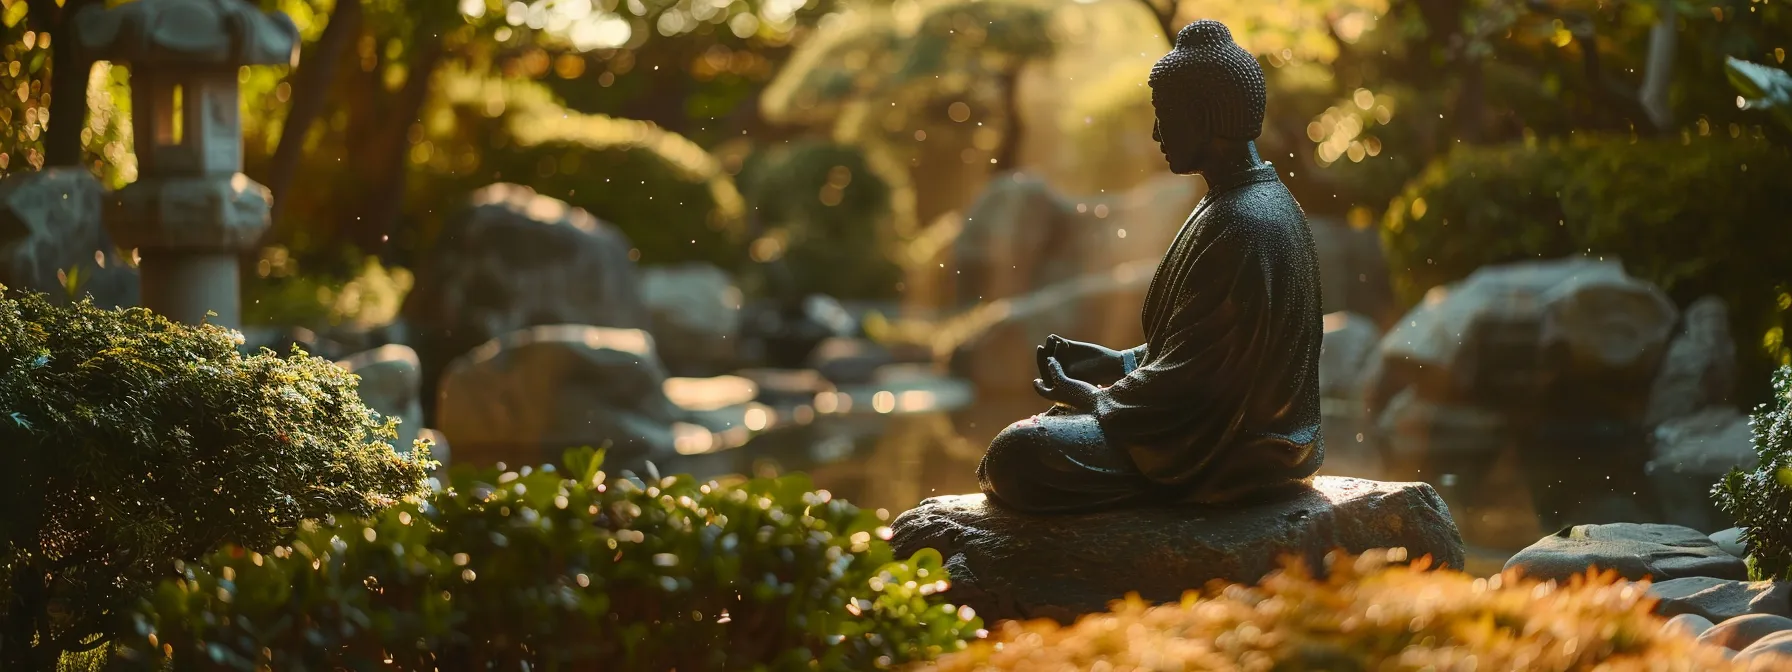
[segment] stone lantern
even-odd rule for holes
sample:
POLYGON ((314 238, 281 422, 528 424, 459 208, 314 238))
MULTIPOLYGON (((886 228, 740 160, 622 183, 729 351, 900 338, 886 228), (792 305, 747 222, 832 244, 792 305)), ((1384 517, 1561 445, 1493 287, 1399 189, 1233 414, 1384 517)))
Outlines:
POLYGON ((239 255, 253 248, 269 224, 271 193, 242 174, 239 68, 250 65, 296 63, 298 36, 294 23, 282 13, 264 14, 244 0, 139 0, 107 9, 91 7, 76 17, 75 40, 87 57, 130 66, 134 141, 140 179, 106 198, 104 221, 118 247, 138 250, 143 305, 174 320, 195 325, 202 321, 234 328, 240 326, 239 255))

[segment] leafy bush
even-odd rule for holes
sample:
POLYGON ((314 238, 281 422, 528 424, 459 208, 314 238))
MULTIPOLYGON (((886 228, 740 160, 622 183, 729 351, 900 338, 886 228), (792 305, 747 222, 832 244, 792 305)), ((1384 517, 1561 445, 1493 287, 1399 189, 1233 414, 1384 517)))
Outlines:
POLYGON ((360 404, 352 375, 326 361, 298 355, 282 361, 269 353, 245 358, 237 352, 240 336, 219 327, 176 325, 143 309, 103 311, 86 302, 59 308, 38 295, 0 296, 0 447, 0 634, 0 669, 44 669, 64 651, 92 648, 130 622, 124 614, 177 559, 199 557, 226 542, 255 546, 273 545, 302 520, 337 512, 365 514, 423 489, 426 457, 400 457, 384 442, 395 436, 392 426, 360 404))
POLYGON ((1792 519, 1788 518, 1787 511, 1792 511, 1792 367, 1779 369, 1774 378, 1774 399, 1759 407, 1751 422, 1755 451, 1759 459, 1758 466, 1751 471, 1732 470, 1714 489, 1713 493, 1720 509, 1735 520, 1742 529, 1751 574, 1763 579, 1792 580, 1792 519))
POLYGON ((370 518, 345 518, 306 527, 297 538, 264 554, 233 547, 186 566, 184 578, 164 582, 137 617, 139 636, 128 642, 122 659, 151 667, 171 657, 177 669, 511 669, 810 669, 869 669, 956 650, 978 627, 973 616, 929 597, 947 586, 937 553, 921 553, 907 563, 893 563, 882 521, 793 477, 723 486, 684 478, 608 480, 589 450, 567 453, 565 473, 552 468, 456 473, 452 485, 425 501, 401 504, 370 518))
POLYGON ((846 298, 891 298, 901 272, 885 252, 879 233, 890 217, 891 188, 874 173, 860 149, 816 140, 801 140, 756 151, 745 160, 738 181, 762 231, 750 250, 755 260, 770 261, 780 256, 789 269, 789 287, 780 288, 796 295, 819 293, 846 298))
MULTIPOLYGON (((1384 222, 1383 236, 1397 293, 1413 304, 1431 287, 1462 279, 1483 265, 1578 254, 1620 258, 1629 273, 1657 284, 1683 305, 1703 295, 1717 295, 1728 303, 1739 344, 1760 356, 1745 358, 1744 370, 1756 399, 1771 370, 1792 356, 1783 345, 1785 315, 1792 298, 1792 201, 1784 197, 1786 175, 1792 172, 1792 152, 1751 137, 1719 139, 1696 137, 1634 141, 1624 138, 1600 138, 1561 143, 1460 148, 1431 166, 1392 202, 1384 222)), ((1728 129, 1712 128, 1713 134, 1730 135, 1728 129)))
POLYGON ((1191 595, 1180 604, 1150 607, 1135 599, 1117 603, 1112 613, 1088 617, 1067 628, 1052 622, 1006 623, 987 640, 939 661, 937 671, 1117 669, 1266 670, 1732 670, 1721 648, 1700 646, 1690 636, 1663 632, 1645 587, 1604 576, 1579 579, 1566 586, 1542 584, 1508 575, 1479 579, 1461 573, 1402 566, 1382 569, 1383 556, 1373 553, 1353 561, 1335 558, 1329 580, 1315 581, 1296 568, 1267 577, 1259 587, 1230 586, 1203 596, 1191 595))

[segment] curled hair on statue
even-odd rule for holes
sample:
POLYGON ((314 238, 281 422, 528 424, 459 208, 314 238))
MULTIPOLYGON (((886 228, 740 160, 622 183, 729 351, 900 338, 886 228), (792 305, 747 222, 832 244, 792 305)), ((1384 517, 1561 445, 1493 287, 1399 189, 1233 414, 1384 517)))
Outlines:
POLYGON ((1153 66, 1149 78, 1154 106, 1162 113, 1168 111, 1171 115, 1213 137, 1236 140, 1254 140, 1260 135, 1265 115, 1266 87, 1264 75, 1256 58, 1237 45, 1228 29, 1216 20, 1200 20, 1185 26, 1177 35, 1173 49, 1153 66))

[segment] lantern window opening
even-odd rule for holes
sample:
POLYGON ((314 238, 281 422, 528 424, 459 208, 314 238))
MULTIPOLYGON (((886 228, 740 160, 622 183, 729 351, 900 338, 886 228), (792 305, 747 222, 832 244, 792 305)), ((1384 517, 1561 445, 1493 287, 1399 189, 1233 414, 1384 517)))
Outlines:
POLYGON ((181 84, 177 83, 156 92, 156 142, 157 146, 176 147, 184 145, 188 111, 185 99, 185 87, 181 84))

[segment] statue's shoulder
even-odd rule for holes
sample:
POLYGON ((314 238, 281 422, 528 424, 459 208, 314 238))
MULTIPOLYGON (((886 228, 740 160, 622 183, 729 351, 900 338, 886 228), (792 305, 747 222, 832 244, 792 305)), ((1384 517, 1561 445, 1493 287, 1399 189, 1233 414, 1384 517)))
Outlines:
POLYGON ((1291 226, 1304 224, 1306 220, 1304 212, 1288 189, 1276 178, 1238 186, 1218 195, 1211 207, 1204 212, 1202 218, 1216 222, 1224 222, 1243 231, 1258 231, 1268 234, 1285 231, 1291 226))

